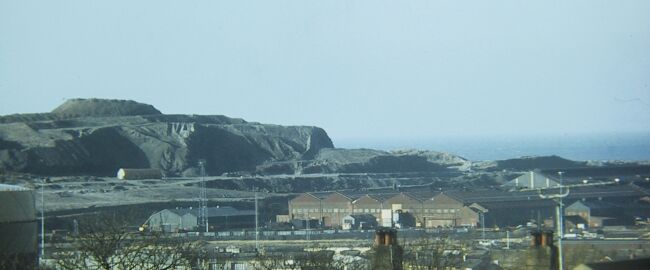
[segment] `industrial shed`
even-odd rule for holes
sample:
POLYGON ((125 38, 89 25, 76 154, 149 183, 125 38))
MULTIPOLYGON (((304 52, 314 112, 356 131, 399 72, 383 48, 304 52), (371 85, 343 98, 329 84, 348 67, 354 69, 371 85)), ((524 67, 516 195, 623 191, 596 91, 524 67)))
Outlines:
POLYGON ((323 221, 325 226, 329 227, 343 224, 342 223, 342 219, 347 215, 352 214, 352 199, 349 197, 337 192, 335 192, 326 196, 322 199, 323 213, 323 221))
POLYGON ((503 185, 506 187, 512 187, 522 189, 539 189, 556 187, 560 186, 558 182, 555 178, 537 171, 530 171, 511 180, 503 185))
POLYGON ((162 179, 162 174, 161 170, 148 168, 144 169, 126 168, 120 168, 117 173, 117 178, 123 180, 147 179, 162 179))
POLYGON ((423 201, 424 210, 421 219, 425 228, 430 228, 452 226, 476 226, 478 218, 478 213, 467 207, 464 207, 463 201, 457 199, 447 194, 441 192, 427 200, 423 201))
MULTIPOLYGON (((155 213, 150 216, 145 223, 150 231, 174 232, 179 231, 193 231, 197 230, 199 226, 198 221, 199 213, 199 209, 195 208, 179 208, 177 209, 165 209, 155 213)), ((209 226, 211 231, 247 228, 253 228, 255 225, 255 212, 251 210, 239 210, 232 207, 209 207, 207 213, 209 226)))
POLYGON ((384 226, 399 224, 403 226, 431 227, 469 225, 476 224, 479 215, 470 208, 464 207, 464 202, 442 193, 429 191, 419 192, 405 192, 394 191, 383 193, 360 193, 356 192, 346 193, 339 192, 319 193, 304 193, 289 201, 289 208, 291 219, 317 219, 326 227, 341 227, 348 226, 343 219, 351 216, 362 215, 372 216, 384 226))
POLYGON ((377 219, 374 215, 366 214, 356 214, 354 215, 349 215, 344 217, 342 221, 342 229, 346 230, 355 229, 371 229, 377 227, 378 224, 377 219))
MULTIPOLYGON (((532 220, 542 221, 543 218, 554 215, 556 205, 552 200, 540 198, 540 194, 552 194, 561 192, 555 187, 540 189, 518 189, 511 191, 495 189, 435 191, 418 187, 410 191, 404 188, 398 189, 382 189, 362 191, 317 192, 301 194, 289 201, 289 219, 316 220, 326 227, 339 228, 343 226, 342 218, 348 215, 369 214, 376 217, 381 226, 392 226, 396 224, 396 215, 412 216, 415 220, 415 226, 430 228, 441 226, 476 226, 480 221, 482 212, 486 226, 507 226, 525 224, 532 220)), ((620 212, 627 216, 650 217, 650 207, 638 202, 646 195, 646 191, 639 187, 631 184, 571 186, 569 195, 564 199, 567 204, 578 200, 597 201, 605 201, 620 205, 639 205, 635 208, 626 207, 620 212)), ((540 181, 545 184, 547 179, 539 179, 532 182, 540 181)))
POLYGON ((623 207, 613 203, 604 201, 584 201, 578 200, 564 209, 565 216, 578 216, 585 220, 590 228, 599 228, 606 225, 631 225, 631 221, 625 224, 623 215, 624 211, 623 207))
POLYGON ((321 199, 318 194, 312 193, 304 193, 291 200, 290 200, 288 205, 291 219, 310 219, 315 218, 320 221, 322 218, 322 214, 321 199))

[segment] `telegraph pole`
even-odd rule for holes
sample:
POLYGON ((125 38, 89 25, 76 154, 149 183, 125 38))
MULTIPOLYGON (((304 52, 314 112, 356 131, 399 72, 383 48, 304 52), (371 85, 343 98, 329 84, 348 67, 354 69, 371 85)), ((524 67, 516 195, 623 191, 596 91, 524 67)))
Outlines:
POLYGON ((480 213, 482 229, 482 237, 484 241, 485 239, 485 226, 484 213, 482 210, 480 213))
POLYGON ((45 255, 45 209, 44 192, 44 188, 46 181, 44 177, 41 184, 41 258, 41 263, 44 263, 45 255))
POLYGON ((254 188, 255 208, 255 242, 256 252, 259 252, 259 237, 258 210, 258 201, 257 190, 258 189, 254 188))
POLYGON ((559 190, 559 194, 553 194, 545 195, 541 194, 541 190, 538 190, 540 198, 545 199, 551 199, 556 202, 556 223, 558 239, 558 269, 563 270, 563 254, 562 250, 563 226, 563 198, 569 195, 570 190, 567 188, 565 193, 563 193, 563 179, 562 177, 564 172, 559 171, 558 174, 560 178, 559 190))
POLYGON ((205 160, 201 159, 197 162, 200 168, 201 178, 200 184, 199 211, 199 224, 205 226, 205 232, 209 232, 209 228, 207 212, 207 193, 205 179, 205 160))
POLYGON ((309 214, 307 218, 306 229, 306 239, 308 243, 306 244, 309 244, 310 238, 310 219, 309 214))

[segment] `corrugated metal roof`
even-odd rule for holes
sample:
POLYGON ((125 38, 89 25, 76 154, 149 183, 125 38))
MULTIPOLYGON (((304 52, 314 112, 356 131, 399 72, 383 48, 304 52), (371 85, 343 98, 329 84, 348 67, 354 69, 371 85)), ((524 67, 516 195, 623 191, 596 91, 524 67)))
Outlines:
POLYGON ((544 174, 538 171, 529 171, 531 172, 524 173, 504 184, 504 186, 510 186, 530 188, 547 188, 559 185, 559 180, 556 179, 555 176, 544 174))
POLYGON ((594 210, 597 209, 612 209, 621 208, 621 206, 617 204, 611 202, 603 201, 576 201, 581 203, 585 206, 589 208, 594 210))

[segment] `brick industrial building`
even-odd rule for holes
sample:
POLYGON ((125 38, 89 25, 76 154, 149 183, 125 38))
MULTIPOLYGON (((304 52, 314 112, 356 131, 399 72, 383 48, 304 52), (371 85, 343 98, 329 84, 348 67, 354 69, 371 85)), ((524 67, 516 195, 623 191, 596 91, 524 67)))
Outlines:
MULTIPOLYGON (((553 193, 559 191, 552 187, 544 190, 526 190, 508 191, 496 189, 470 190, 453 190, 439 191, 427 186, 423 187, 366 190, 368 191, 347 191, 302 193, 288 202, 290 219, 315 220, 324 227, 342 228, 344 216, 366 214, 373 215, 380 226, 393 226, 397 224, 424 228, 467 226, 478 226, 483 215, 486 227, 520 225, 532 220, 539 221, 554 216, 556 204, 551 200, 539 198, 540 193, 553 193), (414 222, 410 224, 404 223, 405 218, 411 218, 414 222)), ((634 185, 612 185, 594 186, 572 186, 570 194, 565 200, 566 205, 579 201, 586 202, 605 201, 613 204, 630 206, 620 213, 617 218, 626 220, 632 218, 632 215, 648 215, 650 211, 650 204, 639 202, 642 197, 647 196, 647 190, 634 185), (630 212, 629 215, 622 212, 630 212)))
POLYGON ((385 226, 392 226, 394 222, 399 222, 393 217, 398 213, 404 216, 411 216, 415 221, 415 226, 431 228, 441 226, 475 226, 478 222, 479 216, 478 211, 466 206, 462 201, 442 192, 424 192, 416 193, 410 192, 365 194, 361 193, 352 193, 333 192, 329 193, 304 193, 289 201, 289 212, 293 219, 317 219, 326 227, 341 227, 343 218, 349 215, 362 214, 367 214, 375 216, 379 224, 385 226))

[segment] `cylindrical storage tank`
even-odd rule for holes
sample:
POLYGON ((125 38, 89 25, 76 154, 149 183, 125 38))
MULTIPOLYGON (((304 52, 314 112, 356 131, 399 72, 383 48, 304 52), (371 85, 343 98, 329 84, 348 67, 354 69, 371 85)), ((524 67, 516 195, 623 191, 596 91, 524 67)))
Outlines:
POLYGON ((122 180, 137 179, 162 179, 162 172, 158 169, 138 169, 120 168, 117 173, 117 178, 122 180))
POLYGON ((0 184, 0 268, 7 269, 31 269, 36 265, 38 257, 38 225, 36 216, 35 199, 33 190, 17 186, 0 184))

